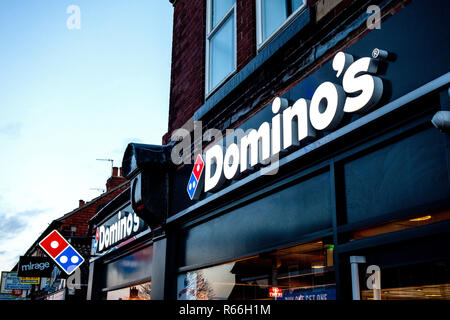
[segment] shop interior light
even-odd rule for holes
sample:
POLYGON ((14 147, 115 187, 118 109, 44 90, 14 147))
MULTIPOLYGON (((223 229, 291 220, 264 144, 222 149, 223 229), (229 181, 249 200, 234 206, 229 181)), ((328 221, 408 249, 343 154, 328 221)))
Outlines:
POLYGON ((439 294, 427 294, 424 296, 429 297, 440 297, 443 295, 439 294))
POLYGON ((424 221, 431 219, 431 215, 427 215, 427 216, 420 217, 411 219, 409 221, 413 222, 417 222, 424 221))

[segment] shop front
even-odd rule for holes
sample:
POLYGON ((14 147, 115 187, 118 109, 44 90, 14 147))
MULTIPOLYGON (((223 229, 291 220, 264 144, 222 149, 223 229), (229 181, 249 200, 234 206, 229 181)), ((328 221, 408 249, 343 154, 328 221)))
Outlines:
POLYGON ((151 300, 151 290, 153 251, 151 231, 147 224, 133 212, 130 203, 130 192, 128 188, 99 211, 89 222, 94 235, 90 264, 88 299, 117 300, 151 300))
MULTIPOLYGON (((408 299, 450 299, 450 253, 446 250, 450 237, 450 144, 448 133, 431 120, 440 112, 450 111, 448 29, 445 11, 424 1, 414 1, 382 23, 382 28, 354 38, 330 48, 329 59, 295 85, 277 91, 267 86, 268 91, 279 92, 259 111, 233 128, 243 134, 204 144, 196 164, 160 169, 159 162, 167 162, 177 144, 161 147, 131 144, 125 153, 123 166, 126 177, 132 179, 140 193, 132 191, 131 198, 136 197, 135 212, 146 221, 159 224, 160 232, 155 240, 164 250, 158 254, 158 271, 153 270, 153 280, 159 280, 158 299, 199 300, 213 299, 224 300, 259 299, 263 300, 408 299), (423 21, 419 29, 416 21, 423 21)), ((214 116, 221 111, 205 105, 196 114, 198 120, 208 121, 206 128, 214 128, 214 121, 227 122, 221 117, 214 116)), ((121 267, 104 262, 106 278, 101 291, 113 295, 118 285, 107 277, 120 273, 121 267)), ((151 257, 147 262, 146 272, 151 272, 151 257)), ((146 279, 144 270, 138 278, 146 279)), ((127 277, 123 283, 132 283, 127 277)))

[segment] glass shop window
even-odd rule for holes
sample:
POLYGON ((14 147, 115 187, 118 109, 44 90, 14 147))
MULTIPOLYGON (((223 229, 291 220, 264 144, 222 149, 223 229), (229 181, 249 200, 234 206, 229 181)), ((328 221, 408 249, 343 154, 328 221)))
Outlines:
POLYGON ((397 220, 371 227, 358 230, 352 232, 350 239, 350 241, 355 240, 362 239, 370 237, 402 230, 415 228, 421 226, 435 223, 448 220, 450 219, 450 210, 446 210, 444 211, 423 213, 419 215, 415 215, 407 219, 397 220))
POLYGON ((236 68, 236 9, 235 0, 207 0, 207 21, 206 44, 206 94, 208 94, 226 80, 226 78, 234 72, 236 68))
POLYGON ((407 265, 381 269, 380 274, 380 288, 369 289, 364 285, 371 280, 369 275, 362 279, 361 284, 361 300, 450 300, 450 260, 441 260, 417 264, 411 264, 407 265))
POLYGON ((138 284, 127 287, 120 289, 108 291, 106 297, 107 300, 151 300, 151 282, 146 282, 144 283, 138 284))
POLYGON ((261 254, 224 264, 180 274, 177 281, 177 300, 183 300, 276 300, 332 300, 336 298, 333 258, 333 247, 331 239, 326 241, 317 241, 261 254))
POLYGON ((258 49, 271 39, 297 15, 306 5, 306 0, 256 0, 257 18, 257 33, 258 49))

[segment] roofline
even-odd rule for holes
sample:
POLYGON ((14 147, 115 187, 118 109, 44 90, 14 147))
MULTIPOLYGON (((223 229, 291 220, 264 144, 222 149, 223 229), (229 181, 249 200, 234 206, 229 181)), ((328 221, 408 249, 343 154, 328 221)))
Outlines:
MULTIPOLYGON (((131 187, 127 187, 127 188, 116 196, 107 203, 93 216, 88 220, 88 224, 90 225, 94 224, 98 221, 102 221, 102 218, 106 218, 106 217, 117 208, 114 207, 121 207, 121 203, 117 206, 117 202, 127 194, 125 193, 129 193, 131 187), (109 208, 110 210, 112 206, 113 208, 110 213, 108 210, 109 208), (105 214, 105 212, 108 212, 108 213, 105 214), (106 216, 104 217, 102 216, 104 215, 106 216)), ((129 201, 129 195, 128 195, 125 201, 125 203, 129 201)))
MULTIPOLYGON (((104 193, 88 202, 83 206, 75 209, 59 218, 52 221, 36 240, 27 250, 22 256, 26 256, 32 253, 35 249, 40 241, 52 230, 57 228, 63 224, 63 220, 71 216, 80 210, 93 204, 102 198, 119 189, 130 183, 130 181, 127 181, 116 187, 105 193, 104 193)), ((16 270, 19 262, 18 261, 11 270, 16 270)))
POLYGON ((69 217, 81 210, 93 204, 102 198, 121 188, 130 183, 130 181, 127 181, 107 192, 102 194, 88 202, 84 205, 75 209, 72 211, 65 214, 59 218, 55 219, 56 221, 60 221, 64 220, 69 217))

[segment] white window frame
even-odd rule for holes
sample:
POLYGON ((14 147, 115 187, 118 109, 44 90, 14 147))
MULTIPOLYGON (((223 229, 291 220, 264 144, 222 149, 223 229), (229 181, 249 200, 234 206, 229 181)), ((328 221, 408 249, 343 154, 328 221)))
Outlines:
POLYGON ((237 26, 236 5, 236 1, 229 10, 224 16, 217 24, 213 29, 212 26, 212 0, 207 0, 206 27, 206 48, 205 71, 205 93, 206 99, 213 93, 225 82, 236 72, 237 66, 237 26), (210 89, 210 40, 215 34, 223 25, 230 17, 232 15, 234 15, 234 58, 233 56, 234 65, 233 70, 220 82, 214 87, 210 89))
POLYGON ((267 39, 263 40, 262 27, 262 0, 256 0, 256 20, 257 50, 260 51, 284 29, 289 24, 301 13, 306 6, 308 0, 302 0, 303 4, 298 8, 289 16, 287 18, 267 39))

